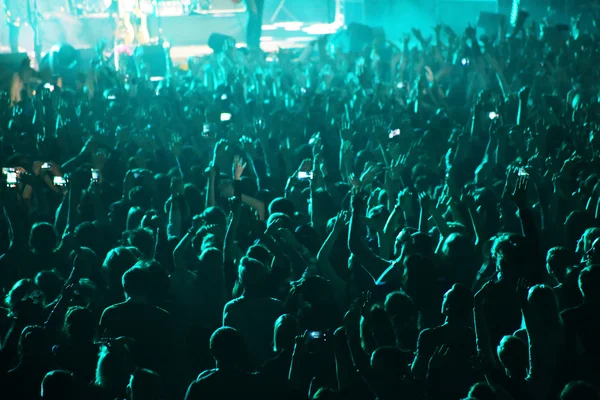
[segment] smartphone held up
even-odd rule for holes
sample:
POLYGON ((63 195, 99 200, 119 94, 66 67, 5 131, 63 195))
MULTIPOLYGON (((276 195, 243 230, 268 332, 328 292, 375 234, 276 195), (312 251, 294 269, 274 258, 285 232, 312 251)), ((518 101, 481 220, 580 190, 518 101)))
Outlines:
POLYGON ((18 171, 14 168, 10 167, 6 167, 2 169, 3 176, 4 174, 6 178, 6 186, 10 188, 12 188, 16 187, 19 180, 18 173, 18 171))

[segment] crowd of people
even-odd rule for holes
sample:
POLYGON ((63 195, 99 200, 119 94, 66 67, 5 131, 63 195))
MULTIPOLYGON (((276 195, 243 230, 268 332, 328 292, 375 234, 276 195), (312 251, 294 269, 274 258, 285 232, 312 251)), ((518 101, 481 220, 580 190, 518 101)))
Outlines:
POLYGON ((325 36, 303 50, 264 54, 228 46, 206 59, 191 60, 188 71, 173 70, 161 83, 151 79, 146 65, 127 72, 99 57, 88 75, 41 78, 30 88, 32 71, 25 66, 16 76, 0 110, 2 176, 0 228, 0 287, 5 297, 0 314, 0 396, 16 400, 171 400, 296 398, 300 399, 597 400, 600 377, 600 190, 598 141, 600 72, 593 67, 600 58, 597 32, 575 18, 569 26, 530 21, 523 12, 512 29, 479 35, 472 26, 460 33, 438 25, 430 38, 415 29, 398 47, 379 32, 360 52, 343 51, 325 36))

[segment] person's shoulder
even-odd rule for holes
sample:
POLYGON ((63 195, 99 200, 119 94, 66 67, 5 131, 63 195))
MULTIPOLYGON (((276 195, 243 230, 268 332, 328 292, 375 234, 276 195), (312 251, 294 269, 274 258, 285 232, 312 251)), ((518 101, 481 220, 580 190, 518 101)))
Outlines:
POLYGON ((216 369, 209 369, 211 370, 202 371, 204 372, 200 373, 196 379, 195 383, 204 379, 206 379, 215 374, 218 370, 216 369))
POLYGON ((429 341, 437 334, 437 330, 440 328, 438 327, 434 328, 426 328, 422 330, 419 334, 418 340, 422 343, 428 341, 429 341))
POLYGON ((572 320, 577 319, 583 318, 589 313, 595 314, 598 309, 585 304, 581 304, 581 305, 563 310, 561 316, 566 323, 572 320))

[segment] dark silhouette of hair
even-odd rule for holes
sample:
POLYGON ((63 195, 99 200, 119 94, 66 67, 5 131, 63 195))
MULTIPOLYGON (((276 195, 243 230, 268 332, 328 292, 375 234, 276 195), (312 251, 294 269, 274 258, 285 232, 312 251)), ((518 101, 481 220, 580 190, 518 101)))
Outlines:
POLYGON ((564 247, 555 247, 548 250, 546 261, 548 272, 552 274, 556 279, 559 283, 563 283, 567 272, 568 268, 574 266, 576 263, 575 253, 572 251, 564 247))
POLYGON ((55 370, 47 373, 43 379, 41 387, 42 400, 74 400, 76 397, 75 387, 73 373, 69 371, 61 370, 55 370))
POLYGON ((497 396, 493 389, 487 384, 483 383, 477 383, 472 386, 469 392, 468 397, 478 400, 493 400, 497 399, 497 396))
POLYGON ((575 381, 567 384, 560 394, 560 400, 596 400, 600 399, 600 396, 598 392, 593 386, 586 382, 580 381, 575 381))
POLYGON ((150 293, 150 272, 147 268, 139 266, 134 266, 125 272, 122 278, 122 284, 124 292, 131 297, 147 297, 150 293))
POLYGON ((294 343, 299 330, 299 322, 295 316, 288 314, 284 314, 279 317, 275 323, 274 328, 274 351, 277 352, 293 349, 294 343))
POLYGON ((290 217, 290 218, 294 216, 295 211, 295 207, 293 202, 288 199, 282 197, 278 197, 273 200, 269 205, 268 210, 270 215, 277 213, 281 213, 286 215, 290 217))
POLYGON ((122 278, 124 273, 129 269, 135 265, 139 258, 137 249, 129 247, 117 247, 109 251, 102 266, 103 276, 107 287, 112 290, 122 289, 122 278))
POLYGON ((519 338, 514 336, 504 336, 498 346, 497 351, 498 357, 500 362, 504 368, 512 373, 516 373, 523 374, 522 379, 524 375, 529 364, 529 350, 527 344, 519 338))
POLYGON ((32 226, 29 239, 29 244, 31 248, 39 252, 44 253, 49 252, 55 249, 57 240, 56 235, 54 228, 51 224, 44 222, 39 222, 41 223, 36 223, 32 226))
POLYGON ((155 372, 148 369, 138 369, 132 374, 128 388, 129 395, 129 400, 160 400, 162 397, 162 390, 163 392, 161 377, 155 372))
POLYGON ((456 284, 444 295, 443 308, 443 314, 448 317, 453 318, 470 318, 473 307, 473 295, 470 289, 461 284, 456 284))
POLYGON ((243 360, 245 351, 245 347, 242 336, 236 329, 229 327, 220 327, 211 335, 209 346, 214 359, 219 363, 227 365, 237 364, 243 360))
POLYGON ((50 354, 49 342, 43 327, 32 325, 24 328, 19 339, 18 347, 20 360, 22 361, 31 360, 40 361, 44 359, 44 357, 50 354))
POLYGON ((79 306, 75 306, 68 309, 65 315, 64 330, 65 334, 71 338, 82 341, 89 341, 93 340, 97 323, 93 313, 90 309, 79 306))
POLYGON ((579 287, 585 302, 589 302, 598 303, 600 300, 600 266, 589 266, 582 270, 579 276, 579 287))

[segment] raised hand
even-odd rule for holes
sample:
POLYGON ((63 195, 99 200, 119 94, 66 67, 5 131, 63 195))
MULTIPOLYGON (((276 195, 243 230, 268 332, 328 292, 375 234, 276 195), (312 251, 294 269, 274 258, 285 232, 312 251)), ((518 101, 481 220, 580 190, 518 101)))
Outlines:
POLYGON ((238 156, 234 156, 233 166, 233 170, 234 180, 240 180, 243 173, 247 165, 247 164, 243 159, 238 156))
POLYGON ((342 141, 348 141, 352 139, 353 135, 352 127, 350 122, 345 116, 342 120, 340 128, 340 137, 342 141))
POLYGON ((528 176, 519 176, 513 192, 511 197, 513 201, 517 206, 519 208, 525 208, 527 205, 527 195, 529 180, 528 176))
POLYGON ((422 210, 429 213, 435 209, 433 202, 431 198, 427 193, 424 192, 419 194, 419 203, 422 210))
POLYGON ((343 210, 338 213, 334 224, 333 231, 338 232, 338 233, 342 231, 348 223, 349 221, 349 215, 348 211, 343 210))

